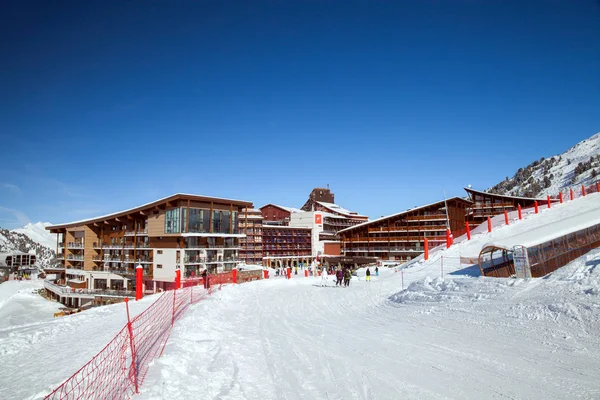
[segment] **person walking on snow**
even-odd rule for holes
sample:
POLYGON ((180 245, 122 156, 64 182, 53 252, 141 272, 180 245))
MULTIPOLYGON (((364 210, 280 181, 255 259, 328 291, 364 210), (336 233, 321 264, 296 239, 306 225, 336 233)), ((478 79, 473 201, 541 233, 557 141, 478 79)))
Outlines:
POLYGON ((342 286, 343 278, 343 272, 341 268, 339 268, 336 272, 336 286, 342 286))
POLYGON ((375 269, 376 276, 380 275, 379 274, 379 270, 377 265, 375 269))
POLYGON ((347 268, 344 272, 344 286, 349 286, 351 277, 351 272, 350 268, 347 268))
POLYGON ((366 273, 366 281, 369 282, 370 282, 370 274, 371 276, 370 270, 371 269, 367 268, 366 273))
POLYGON ((321 286, 327 286, 328 274, 327 269, 325 268, 322 269, 321 280, 321 286))

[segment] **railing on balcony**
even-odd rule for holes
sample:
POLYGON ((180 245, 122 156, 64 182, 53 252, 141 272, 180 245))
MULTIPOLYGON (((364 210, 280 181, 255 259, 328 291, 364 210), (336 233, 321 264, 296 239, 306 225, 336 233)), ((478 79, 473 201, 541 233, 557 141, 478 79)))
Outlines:
POLYGON ((68 242, 67 244, 67 248, 72 249, 80 249, 84 248, 84 243, 82 242, 68 242))
POLYGON ((72 261, 83 261, 84 259, 84 257, 79 255, 74 255, 70 254, 67 256, 67 260, 72 261))
POLYGON ((44 280, 44 287, 48 290, 54 293, 63 295, 72 294, 82 294, 86 295, 107 296, 130 297, 135 297, 135 291, 121 290, 99 289, 74 289, 68 286, 62 286, 55 284, 48 280, 44 280))
POLYGON ((142 264, 147 263, 152 263, 153 261, 152 259, 148 258, 131 259, 127 259, 127 258, 122 262, 128 263, 132 263, 136 264, 138 263, 142 264))
POLYGON ((137 231, 126 231, 124 234, 124 236, 147 236, 148 234, 148 230, 146 229, 137 231))

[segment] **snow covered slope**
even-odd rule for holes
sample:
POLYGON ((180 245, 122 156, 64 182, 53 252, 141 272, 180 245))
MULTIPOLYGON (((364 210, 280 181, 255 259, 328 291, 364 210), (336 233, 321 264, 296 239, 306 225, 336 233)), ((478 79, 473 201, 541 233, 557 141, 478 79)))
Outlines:
MULTIPOLYGON (((196 305, 191 306, 173 330, 162 357, 152 364, 140 393, 139 399, 310 399, 537 398, 550 399, 600 397, 600 267, 600 250, 593 251, 542 279, 521 280, 480 277, 477 269, 449 261, 493 239, 537 230, 600 206, 600 194, 592 194, 494 230, 493 234, 475 233, 472 240, 435 253, 428 262, 418 261, 403 270, 381 268, 380 275, 365 283, 363 269, 348 288, 335 287, 331 281, 321 288, 319 278, 292 275, 292 279, 274 278, 228 287, 196 305)), ((123 326, 125 319, 123 305, 113 305, 50 321, 28 322, 0 329, 0 363, 6 372, 0 375, 0 385, 6 398, 40 398, 84 364, 123 326)), ((148 298, 133 304, 136 314, 153 300, 148 298)))
POLYGON ((57 241, 57 235, 51 233, 44 228, 53 224, 46 222, 38 222, 36 223, 29 223, 23 228, 14 229, 13 232, 19 233, 23 234, 28 237, 35 242, 54 250, 56 249, 57 241))
POLYGON ((590 185, 600 179, 597 175, 600 174, 600 132, 577 144, 561 154, 535 161, 526 167, 520 169, 512 178, 508 178, 488 190, 494 193, 531 197, 544 197, 548 195, 555 196, 558 192, 571 186, 590 185))

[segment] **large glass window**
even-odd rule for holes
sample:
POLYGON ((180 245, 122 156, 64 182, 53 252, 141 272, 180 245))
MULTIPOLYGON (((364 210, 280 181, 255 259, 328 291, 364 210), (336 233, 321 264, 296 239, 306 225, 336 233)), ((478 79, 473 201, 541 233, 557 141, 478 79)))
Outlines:
POLYGON ((165 233, 181 233, 180 214, 180 208, 175 208, 177 209, 168 210, 165 215, 165 233))
POLYGON ((190 208, 189 223, 189 232, 200 233, 206 231, 203 229, 202 220, 202 216, 203 210, 192 208, 191 210, 190 208))
POLYGON ((181 221, 181 232, 185 232, 187 228, 187 209, 186 207, 180 209, 181 221))
POLYGON ((220 211, 213 211, 213 233, 221 233, 221 218, 222 216, 220 211))
POLYGON ((208 210, 202 210, 202 228, 203 232, 210 232, 210 211, 208 210))
POLYGON ((221 228, 220 233, 226 233, 226 234, 230 233, 230 223, 231 213, 228 211, 222 211, 221 214, 221 228))
POLYGON ((232 215, 233 221, 232 225, 233 229, 233 232, 231 232, 235 234, 239 233, 239 228, 238 224, 239 224, 238 218, 238 214, 237 212, 233 212, 232 215))

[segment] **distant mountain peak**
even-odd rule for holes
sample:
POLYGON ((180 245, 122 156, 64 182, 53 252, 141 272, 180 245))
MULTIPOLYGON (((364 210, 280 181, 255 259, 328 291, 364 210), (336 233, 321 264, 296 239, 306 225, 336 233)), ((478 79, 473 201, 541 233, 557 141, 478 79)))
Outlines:
POLYGON ((35 242, 51 249, 55 249, 57 242, 57 235, 51 233, 44 228, 53 224, 46 222, 37 222, 35 223, 30 223, 26 224, 23 228, 14 229, 12 232, 20 233, 26 236, 35 242))

